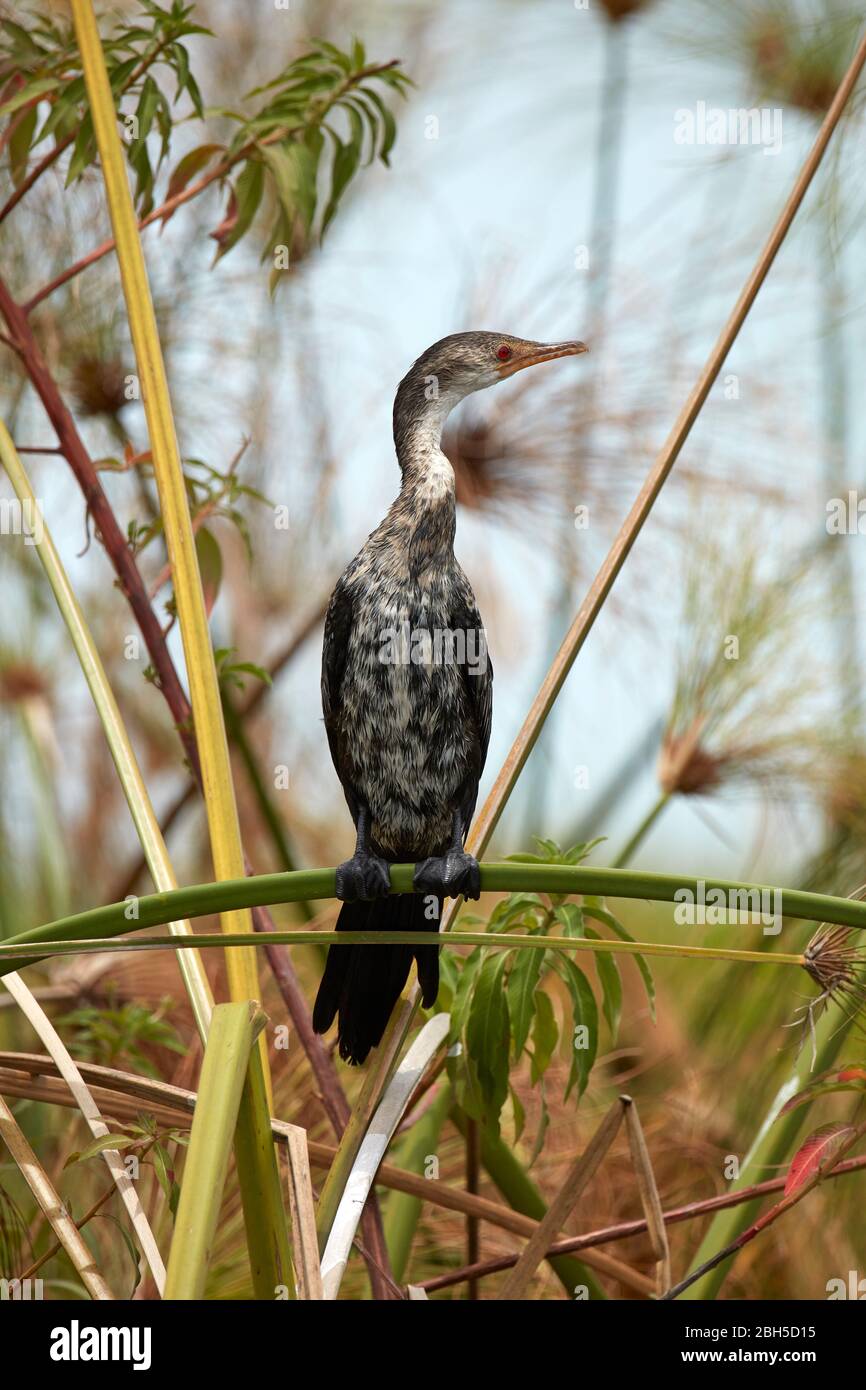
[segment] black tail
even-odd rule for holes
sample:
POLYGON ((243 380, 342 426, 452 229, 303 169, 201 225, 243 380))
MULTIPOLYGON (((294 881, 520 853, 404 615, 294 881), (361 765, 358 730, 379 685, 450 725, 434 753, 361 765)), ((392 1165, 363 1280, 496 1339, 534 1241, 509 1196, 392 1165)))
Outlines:
MULTIPOLYGON (((413 958, 416 962, 424 1007, 430 1007, 436 1000, 439 982, 438 946, 399 945, 335 946, 330 949, 313 1011, 313 1025, 316 1033, 325 1033, 338 1013, 338 1034, 340 1057, 352 1064, 363 1064, 371 1048, 379 1044, 391 1013, 407 981, 413 958)), ((427 917, 431 898, 421 894, 400 894, 372 902, 343 903, 336 927, 337 931, 391 930, 439 932, 441 904, 436 918, 427 917)))

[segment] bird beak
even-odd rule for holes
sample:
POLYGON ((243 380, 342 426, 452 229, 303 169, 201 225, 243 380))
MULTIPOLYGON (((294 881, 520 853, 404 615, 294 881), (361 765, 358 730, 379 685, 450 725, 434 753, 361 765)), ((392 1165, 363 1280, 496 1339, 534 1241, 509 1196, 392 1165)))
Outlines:
POLYGON ((589 351, 588 346, 579 340, 550 345, 528 342, 514 348, 514 356, 497 368, 500 379, 504 379, 525 368, 567 356, 583 354, 589 351))

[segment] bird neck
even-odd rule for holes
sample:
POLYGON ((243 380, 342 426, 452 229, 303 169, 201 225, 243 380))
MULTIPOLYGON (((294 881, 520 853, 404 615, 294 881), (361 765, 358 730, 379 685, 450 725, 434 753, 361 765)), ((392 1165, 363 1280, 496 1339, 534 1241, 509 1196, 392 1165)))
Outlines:
POLYGON ((398 393, 394 414, 394 432, 396 451, 402 474, 401 492, 395 506, 412 528, 414 546, 421 545, 430 556, 452 550, 455 530, 455 481, 453 469, 440 444, 444 422, 458 400, 441 395, 429 400, 418 391, 408 398, 398 393))
POLYGON ((421 427, 411 435, 404 448, 397 451, 402 475, 401 491, 413 493, 420 504, 429 499, 430 503, 440 504, 449 497, 453 502, 455 495, 455 477, 451 463, 441 448, 441 425, 433 425, 428 428, 421 427))

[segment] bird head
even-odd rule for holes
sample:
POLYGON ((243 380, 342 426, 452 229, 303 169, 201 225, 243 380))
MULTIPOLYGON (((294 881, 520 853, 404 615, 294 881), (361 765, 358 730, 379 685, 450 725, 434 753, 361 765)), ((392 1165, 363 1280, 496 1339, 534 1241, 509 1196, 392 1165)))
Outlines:
POLYGON ((438 387, 439 396, 452 395, 459 398, 497 383, 523 369, 565 356, 586 353, 588 349, 584 343, 577 341, 546 344, 502 334, 478 331, 449 335, 431 346, 414 364, 408 376, 429 378, 431 387, 438 387))
POLYGON ((589 348, 581 341, 569 341, 547 344, 503 334, 476 331, 449 335, 435 343, 420 356, 400 383, 394 405, 394 432, 399 454, 408 435, 422 426, 439 431, 450 411, 467 395, 495 384, 526 368, 563 357, 585 353, 589 348))

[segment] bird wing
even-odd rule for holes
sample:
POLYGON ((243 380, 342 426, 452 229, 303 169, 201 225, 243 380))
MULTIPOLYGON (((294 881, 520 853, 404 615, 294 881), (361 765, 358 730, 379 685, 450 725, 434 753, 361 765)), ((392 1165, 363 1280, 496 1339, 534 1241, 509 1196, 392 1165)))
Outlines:
POLYGON ((462 810, 464 831, 468 830, 476 804, 479 780, 485 764, 491 731, 493 671, 486 645, 486 636, 473 591, 466 577, 458 567, 455 601, 451 619, 451 628, 466 632, 467 652, 471 633, 475 643, 474 652, 479 658, 475 665, 468 660, 459 666, 469 703, 469 710, 475 726, 478 742, 478 759, 472 775, 467 784, 462 810))
POLYGON ((345 788, 345 782, 339 736, 339 717, 341 709, 341 688, 346 665, 349 639, 353 617, 353 607, 350 589, 344 574, 336 586, 329 602, 325 617, 322 658, 321 687, 322 706, 326 731, 333 764, 345 788))

